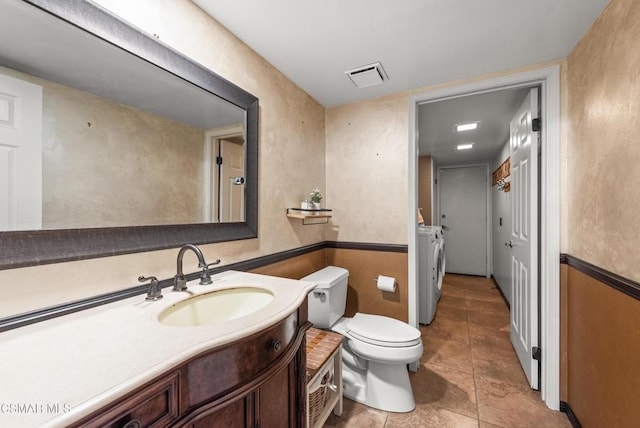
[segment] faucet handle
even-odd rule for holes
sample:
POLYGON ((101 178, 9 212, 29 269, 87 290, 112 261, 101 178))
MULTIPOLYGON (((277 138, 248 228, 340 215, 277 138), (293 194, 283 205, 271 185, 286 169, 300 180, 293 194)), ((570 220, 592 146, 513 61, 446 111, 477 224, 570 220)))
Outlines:
POLYGON ((213 266, 218 264, 222 261, 220 259, 216 259, 213 263, 205 264, 202 268, 201 278, 199 284, 202 285, 208 285, 212 283, 212 282, 209 271, 210 266, 213 266))
POLYGON ((137 281, 142 282, 150 281, 149 288, 145 300, 150 301, 155 301, 163 298, 159 286, 157 277, 153 276, 147 277, 139 276, 137 281))

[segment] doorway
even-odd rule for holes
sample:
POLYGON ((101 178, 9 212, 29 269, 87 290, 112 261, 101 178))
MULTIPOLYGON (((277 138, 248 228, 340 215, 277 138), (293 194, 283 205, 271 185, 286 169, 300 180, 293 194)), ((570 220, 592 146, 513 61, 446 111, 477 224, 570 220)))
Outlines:
MULTIPOLYGON (((410 100, 409 177, 409 210, 408 225, 409 257, 409 284, 416 284, 417 272, 417 224, 415 220, 415 214, 417 210, 417 188, 416 184, 418 129, 417 116, 418 104, 456 98, 510 88, 541 86, 541 110, 545 124, 540 132, 541 150, 541 185, 540 202, 541 206, 540 265, 541 355, 541 389, 542 397, 547 406, 555 410, 559 409, 559 290, 560 214, 560 133, 559 121, 560 101, 559 66, 552 66, 526 72, 513 74, 430 91, 412 96, 410 100)), ((409 323, 417 326, 417 287, 411 286, 409 290, 409 323)))
POLYGON ((225 222, 241 222, 245 220, 244 216, 245 210, 244 202, 245 178, 245 151, 244 130, 242 125, 238 125, 205 131, 204 144, 203 195, 203 214, 204 222, 220 223, 225 222))
POLYGON ((439 167, 438 172, 438 218, 445 237, 446 247, 447 272, 488 277, 490 271, 489 260, 489 224, 488 183, 489 165, 469 165, 449 167, 439 167))

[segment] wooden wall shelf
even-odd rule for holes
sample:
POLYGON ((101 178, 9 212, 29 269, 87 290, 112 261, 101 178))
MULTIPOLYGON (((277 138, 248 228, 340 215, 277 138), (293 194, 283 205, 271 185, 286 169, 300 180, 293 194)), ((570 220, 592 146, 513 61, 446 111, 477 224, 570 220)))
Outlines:
POLYGON ((328 223, 328 219, 333 217, 329 213, 333 210, 329 209, 311 209, 291 208, 287 208, 286 215, 290 218, 301 219, 303 225, 324 224, 328 223), (312 220, 325 220, 318 223, 312 220))

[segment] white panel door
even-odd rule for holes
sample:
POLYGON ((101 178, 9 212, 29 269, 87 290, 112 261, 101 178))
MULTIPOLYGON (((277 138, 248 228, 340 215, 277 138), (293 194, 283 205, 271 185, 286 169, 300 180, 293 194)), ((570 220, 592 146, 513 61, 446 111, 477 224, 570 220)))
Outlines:
POLYGON ((444 232, 446 259, 446 271, 452 273, 487 276, 487 203, 488 169, 486 165, 475 166, 452 168, 443 168, 439 170, 439 223, 443 228, 444 232))
POLYGON ((222 163, 220 171, 220 222, 239 222, 244 221, 244 176, 245 172, 244 159, 244 145, 230 140, 220 140, 220 152, 222 159, 222 163))
POLYGON ((538 116, 538 89, 532 89, 511 121, 510 127, 512 228, 510 245, 511 249, 511 323, 510 330, 511 340, 531 387, 535 389, 539 389, 539 362, 533 358, 533 347, 538 347, 538 212, 537 208, 538 180, 538 132, 532 131, 532 119, 538 116))
POLYGON ((42 228, 42 90, 40 86, 0 74, 0 231, 13 230, 34 230, 42 228))

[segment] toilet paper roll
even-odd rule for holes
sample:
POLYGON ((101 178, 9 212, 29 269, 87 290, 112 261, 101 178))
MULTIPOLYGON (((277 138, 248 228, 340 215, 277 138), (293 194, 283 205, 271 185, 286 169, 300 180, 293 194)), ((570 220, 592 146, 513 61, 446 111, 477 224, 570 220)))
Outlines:
POLYGON ((396 281, 394 277, 390 277, 381 275, 379 275, 376 281, 377 285, 377 288, 383 291, 391 292, 395 292, 396 288, 396 281))

